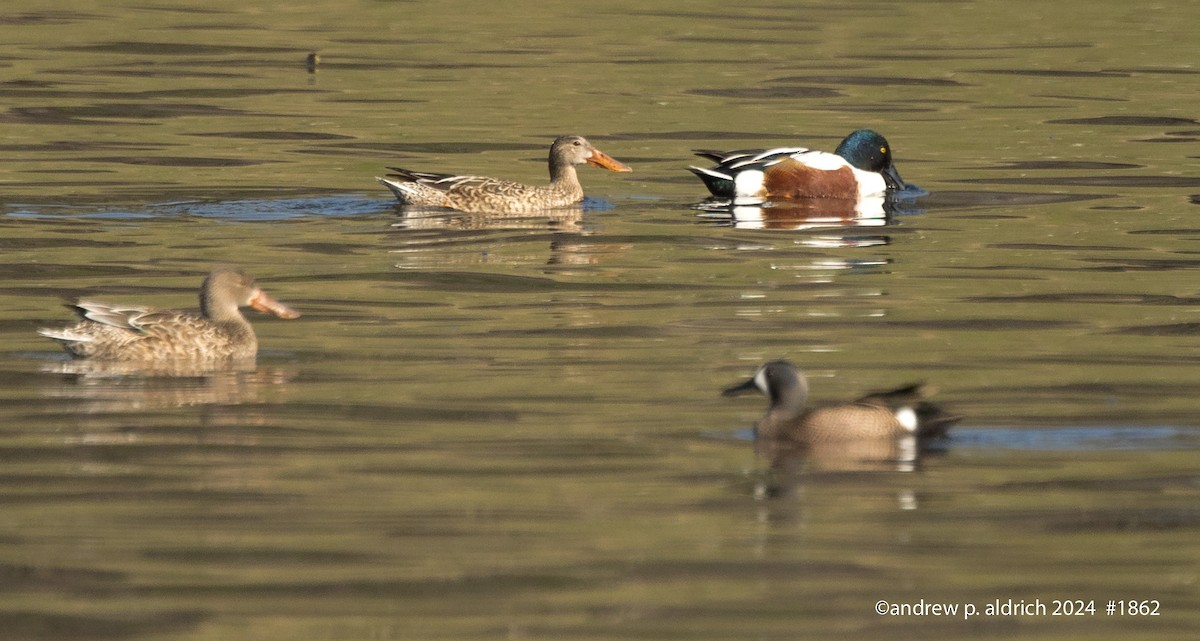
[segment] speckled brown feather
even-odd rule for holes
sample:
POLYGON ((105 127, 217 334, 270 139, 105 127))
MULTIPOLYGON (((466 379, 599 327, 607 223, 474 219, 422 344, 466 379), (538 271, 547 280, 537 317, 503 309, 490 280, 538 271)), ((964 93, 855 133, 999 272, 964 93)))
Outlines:
POLYGON ((813 407, 798 416, 792 417, 769 413, 758 422, 759 436, 799 443, 811 443, 899 437, 909 432, 898 422, 891 408, 879 405, 852 403, 844 403, 813 407))
POLYGON ((74 357, 118 361, 159 362, 186 360, 195 362, 254 359, 257 351, 257 339, 252 327, 237 308, 248 304, 287 319, 300 315, 264 295, 248 275, 236 270, 216 270, 206 279, 201 295, 201 312, 161 310, 146 307, 110 305, 102 302, 82 300, 70 306, 83 318, 75 325, 61 329, 41 329, 38 333, 56 340, 74 357))
POLYGON ((545 186, 536 186, 488 177, 435 175, 407 171, 400 168, 388 168, 393 172, 386 177, 400 179, 408 176, 424 176, 420 178, 406 180, 403 189, 382 180, 404 204, 429 207, 443 207, 465 212, 528 213, 570 206, 582 201, 584 193, 573 167, 567 167, 565 179, 545 186))
POLYGON ((472 213, 523 214, 573 206, 583 200, 584 193, 574 166, 586 162, 612 171, 627 172, 629 168, 595 148, 585 139, 579 136, 561 136, 551 147, 548 164, 551 180, 549 185, 537 186, 489 177, 418 172, 397 167, 389 167, 392 173, 377 180, 391 190, 401 204, 410 206, 447 208, 472 213))
POLYGON ((109 360, 133 360, 137 361, 195 359, 241 359, 253 357, 257 351, 257 339, 249 323, 215 323, 193 313, 169 310, 129 309, 128 327, 87 319, 89 310, 107 311, 105 303, 81 301, 76 307, 86 319, 76 325, 61 330, 61 336, 74 336, 75 340, 63 340, 63 347, 75 357, 109 360))

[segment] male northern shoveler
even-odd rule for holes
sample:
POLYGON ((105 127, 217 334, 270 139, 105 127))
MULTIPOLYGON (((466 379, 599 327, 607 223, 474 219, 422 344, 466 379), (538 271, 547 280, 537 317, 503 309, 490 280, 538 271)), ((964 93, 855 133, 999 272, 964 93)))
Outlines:
POLYGON ((37 333, 59 341, 73 357, 115 361, 149 363, 175 361, 204 362, 254 359, 257 351, 257 336, 238 308, 247 306, 288 320, 301 315, 265 294, 250 276, 237 269, 220 269, 212 272, 204 281, 200 295, 199 313, 131 306, 117 306, 95 301, 81 300, 71 306, 83 319, 76 325, 60 329, 40 329, 37 333))
POLYGON ((749 204, 775 199, 820 198, 859 199, 886 195, 889 191, 902 190, 906 187, 894 165, 890 146, 882 135, 870 130, 858 130, 846 137, 832 154, 798 147, 724 152, 697 150, 695 154, 718 163, 710 169, 688 167, 703 181, 714 196, 731 199, 736 204, 749 204))
POLYGON ((465 212, 526 213, 569 206, 580 202, 585 196, 574 165, 586 163, 616 172, 628 172, 632 169, 597 149, 582 136, 560 136, 551 146, 548 161, 551 183, 545 186, 535 186, 487 177, 418 172, 389 166, 393 173, 377 180, 391 190, 403 205, 449 208, 465 212))
POLYGON ((948 415, 924 398, 932 392, 918 383, 886 392, 870 394, 852 402, 836 403, 805 408, 809 387, 803 373, 788 361, 772 361, 760 367, 754 376, 747 381, 724 390, 723 395, 730 396, 757 389, 769 398, 769 409, 756 425, 755 438, 762 443, 789 445, 800 448, 865 440, 896 439, 905 436, 928 438, 942 436, 960 417, 948 415))

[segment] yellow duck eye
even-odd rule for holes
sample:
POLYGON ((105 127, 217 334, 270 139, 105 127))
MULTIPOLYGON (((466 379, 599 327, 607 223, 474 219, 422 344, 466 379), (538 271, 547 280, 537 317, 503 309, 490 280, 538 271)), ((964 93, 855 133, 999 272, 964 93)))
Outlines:
POLYGON ((888 147, 884 146, 880 148, 880 152, 883 154, 886 154, 887 152, 887 148, 888 147))

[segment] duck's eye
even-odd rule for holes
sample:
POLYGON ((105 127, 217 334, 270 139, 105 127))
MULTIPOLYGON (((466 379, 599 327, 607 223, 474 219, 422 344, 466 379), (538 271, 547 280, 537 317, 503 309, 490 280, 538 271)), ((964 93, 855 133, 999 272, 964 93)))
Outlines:
POLYGON ((575 146, 581 146, 581 142, 577 140, 576 140, 571 143, 575 146))
POLYGON ((883 154, 887 154, 887 148, 888 147, 884 146, 880 148, 880 152, 883 154))

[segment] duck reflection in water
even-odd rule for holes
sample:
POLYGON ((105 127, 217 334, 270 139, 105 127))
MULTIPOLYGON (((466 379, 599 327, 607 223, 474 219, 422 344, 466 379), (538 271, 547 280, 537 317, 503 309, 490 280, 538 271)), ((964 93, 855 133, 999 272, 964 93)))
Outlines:
POLYGON ((781 201, 773 201, 754 204, 735 204, 726 199, 712 198, 697 204, 693 207, 701 212, 701 217, 724 223, 740 229, 798 230, 848 227, 884 227, 890 222, 889 207, 883 196, 865 198, 860 201, 836 199, 809 198, 781 201))
POLYGON ((543 230, 584 233, 584 208, 579 206, 568 206, 532 213, 520 213, 516 214, 457 212, 444 209, 415 208, 399 205, 397 209, 401 220, 391 225, 396 228, 414 230, 433 230, 437 229, 458 230, 543 230))
POLYGON ((910 192, 866 197, 858 200, 819 198, 803 198, 742 204, 723 198, 710 198, 692 206, 702 218, 742 229, 795 230, 858 227, 885 227, 894 222, 896 217, 923 213, 914 203, 914 198, 928 193, 914 187, 910 192))
POLYGON ((726 397, 757 391, 769 397, 768 409, 755 425, 755 454, 768 464, 772 472, 784 477, 803 468, 827 471, 877 471, 885 469, 914 470, 918 455, 933 442, 945 437, 949 428, 961 418, 947 413, 926 399, 935 391, 924 384, 913 384, 887 391, 872 393, 852 401, 808 405, 808 382, 803 372, 790 362, 780 360, 766 363, 748 380, 723 391, 726 397))
POLYGON ((602 242, 603 237, 586 223, 585 213, 609 209, 613 206, 600 199, 585 198, 583 204, 531 213, 473 213, 399 206, 397 211, 401 220, 390 225, 406 232, 430 232, 399 234, 402 245, 389 251, 403 256, 404 260, 395 266, 405 269, 423 266, 470 265, 486 263, 532 263, 541 260, 548 266, 596 265, 608 257, 628 251, 634 246, 629 243, 602 242), (514 231, 545 232, 537 235, 531 234, 522 239, 532 241, 524 246, 509 242, 503 248, 493 245, 492 238, 484 234, 466 236, 439 232, 514 231), (477 244, 480 250, 449 253, 438 253, 427 250, 444 243, 455 243, 464 248, 477 244), (546 236, 550 238, 546 253, 531 253, 527 248, 538 244, 533 241, 546 236))
MULTIPOLYGON (((233 410, 233 406, 260 403, 286 395, 299 372, 292 368, 278 368, 246 369, 242 366, 219 371, 176 368, 172 370, 132 368, 127 364, 96 361, 72 361, 45 365, 41 370, 46 373, 62 375, 58 381, 41 386, 42 395, 49 398, 78 400, 83 414, 105 414, 117 412, 133 412, 180 407, 212 406, 223 409, 226 417, 243 423, 256 424, 267 421, 259 407, 240 412, 233 410)), ((222 422, 218 414, 213 414, 211 421, 222 422)))

